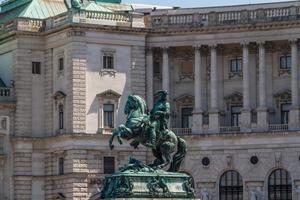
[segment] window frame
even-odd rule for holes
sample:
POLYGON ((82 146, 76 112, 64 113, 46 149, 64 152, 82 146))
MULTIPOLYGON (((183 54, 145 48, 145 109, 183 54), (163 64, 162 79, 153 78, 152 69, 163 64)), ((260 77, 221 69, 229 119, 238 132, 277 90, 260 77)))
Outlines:
POLYGON ((107 70, 111 70, 115 69, 114 60, 114 55, 113 53, 109 53, 105 52, 104 54, 103 52, 102 59, 102 69, 107 70), (110 64, 111 66, 108 65, 110 64))
POLYGON ((292 200, 292 184, 292 179, 290 174, 289 171, 288 171, 284 169, 280 168, 272 171, 268 178, 268 200, 280 200, 283 194, 286 198, 286 200, 292 200), (276 172, 279 172, 280 177, 279 181, 280 183, 278 184, 277 177, 278 173, 276 172), (285 180, 286 184, 283 184, 283 173, 284 171, 285 180), (274 199, 272 193, 275 192, 274 195, 274 199), (272 183, 270 182, 274 182, 274 184, 270 184, 272 183), (277 196, 278 194, 279 191, 279 197, 277 196))
POLYGON ((59 104, 58 107, 58 129, 60 130, 64 130, 65 126, 65 122, 64 118, 65 114, 64 109, 65 109, 63 104, 59 104))
POLYGON ((181 128, 192 128, 192 124, 189 124, 189 117, 193 117, 193 107, 186 106, 182 106, 181 109, 181 128), (183 110, 187 109, 185 110, 189 109, 191 110, 191 114, 190 115, 186 114, 184 114, 183 110), (184 119, 186 116, 187 118, 187 125, 189 126, 185 127, 184 120, 184 119))
POLYGON ((64 157, 59 157, 58 160, 58 174, 60 175, 64 175, 65 173, 64 168, 64 164, 65 162, 64 157))
POLYGON ((117 68, 117 61, 116 56, 117 58, 116 51, 117 50, 108 48, 103 48, 102 50, 101 48, 100 64, 101 62, 100 66, 101 66, 100 72, 103 71, 115 71, 117 68), (112 57, 112 67, 108 68, 110 67, 104 66, 107 64, 104 64, 105 60, 104 58, 106 57, 112 57))
POLYGON ((107 128, 111 129, 115 127, 115 105, 112 103, 104 103, 103 106, 103 124, 104 128, 107 128), (106 122, 106 114, 109 114, 111 118, 112 121, 110 123, 112 124, 108 124, 108 125, 106 124, 110 122, 106 122), (105 110, 105 106, 112 106, 112 111, 107 111, 105 110))
POLYGON ((286 55, 281 55, 279 59, 279 69, 282 70, 291 70, 292 61, 291 59, 291 55, 289 54, 284 54, 286 55), (284 66, 282 66, 283 62, 282 61, 284 58, 284 66), (291 65, 289 66, 288 67, 288 63, 291 65), (290 61, 288 62, 288 58, 290 61))
POLYGON ((242 73, 243 69, 243 61, 241 57, 236 57, 234 58, 230 58, 229 65, 229 72, 232 73, 242 73), (234 61, 235 63, 233 67, 233 65, 234 61), (238 64, 239 62, 240 64, 240 65, 238 64))
POLYGON ((65 69, 65 65, 64 61, 65 63, 64 59, 65 61, 64 56, 59 56, 58 59, 57 63, 58 61, 58 72, 63 72, 65 69))
POLYGON ((32 61, 32 74, 35 75, 41 75, 42 74, 41 63, 40 61, 32 61))
POLYGON ((225 199, 228 200, 227 195, 231 194, 232 200, 234 195, 238 195, 236 196, 238 197, 233 199, 239 200, 243 200, 243 196, 244 188, 243 179, 239 172, 238 172, 234 170, 228 170, 222 174, 219 180, 219 199, 221 200, 225 199), (233 177, 234 173, 236 176, 236 184, 233 183, 235 183, 233 177), (231 179, 229 179, 228 180, 228 175, 231 175, 231 179), (230 180, 230 185, 228 185, 229 181, 230 180), (225 178, 225 181, 223 181, 223 178, 225 178), (223 198, 223 195, 225 195, 225 198, 223 198), (225 183, 225 185, 222 184, 225 183))
POLYGON ((232 126, 237 127, 239 126, 239 122, 241 115, 242 106, 236 105, 232 105, 230 108, 231 125, 232 126), (234 107, 235 108, 240 108, 240 111, 238 112, 233 112, 234 107), (237 117, 236 122, 234 118, 234 117, 236 116, 237 117))

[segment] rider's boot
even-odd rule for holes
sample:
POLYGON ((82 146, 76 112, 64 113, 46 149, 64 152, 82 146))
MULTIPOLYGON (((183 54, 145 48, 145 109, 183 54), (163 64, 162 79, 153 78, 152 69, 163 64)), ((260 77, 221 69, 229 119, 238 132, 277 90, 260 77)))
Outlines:
POLYGON ((154 127, 152 130, 151 128, 148 132, 147 136, 147 140, 145 144, 147 147, 151 148, 155 148, 156 146, 156 135, 154 127))

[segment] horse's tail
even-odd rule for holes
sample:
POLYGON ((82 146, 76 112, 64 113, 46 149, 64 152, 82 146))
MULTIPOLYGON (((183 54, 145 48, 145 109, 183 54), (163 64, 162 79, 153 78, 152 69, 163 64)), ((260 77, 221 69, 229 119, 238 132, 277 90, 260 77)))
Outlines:
POLYGON ((178 147, 176 154, 174 154, 172 162, 168 171, 173 172, 178 172, 181 164, 183 160, 184 159, 187 152, 187 146, 185 140, 177 136, 178 143, 177 144, 177 149, 178 147))

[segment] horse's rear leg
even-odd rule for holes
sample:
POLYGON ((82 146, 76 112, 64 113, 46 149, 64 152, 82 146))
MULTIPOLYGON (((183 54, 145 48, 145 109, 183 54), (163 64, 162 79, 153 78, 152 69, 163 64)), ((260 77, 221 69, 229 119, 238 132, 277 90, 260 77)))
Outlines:
POLYGON ((155 159, 152 165, 151 163, 149 166, 155 168, 160 165, 164 162, 163 157, 161 152, 156 150, 157 149, 152 149, 153 154, 155 157, 155 159))
POLYGON ((165 161, 161 164, 157 167, 159 168, 163 168, 171 163, 171 155, 169 153, 165 153, 164 152, 163 157, 165 157, 165 161))

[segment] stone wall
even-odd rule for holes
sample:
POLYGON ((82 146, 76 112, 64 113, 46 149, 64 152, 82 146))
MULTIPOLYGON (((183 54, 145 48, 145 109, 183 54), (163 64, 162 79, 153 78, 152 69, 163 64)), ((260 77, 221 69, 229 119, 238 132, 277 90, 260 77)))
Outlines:
POLYGON ((131 85, 132 91, 134 94, 142 96, 145 100, 146 98, 146 68, 145 47, 143 46, 132 46, 131 53, 131 60, 132 64, 131 69, 131 85))

